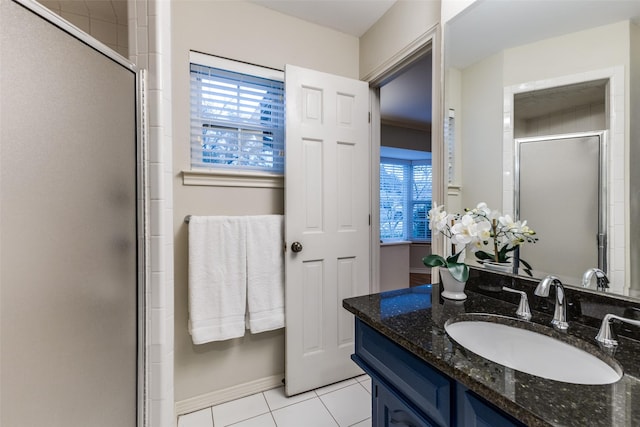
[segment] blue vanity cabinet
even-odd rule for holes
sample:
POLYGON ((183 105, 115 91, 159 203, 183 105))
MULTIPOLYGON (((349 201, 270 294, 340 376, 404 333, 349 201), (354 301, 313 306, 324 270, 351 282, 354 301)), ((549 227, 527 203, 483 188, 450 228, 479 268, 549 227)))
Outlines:
POLYGON ((432 427, 436 426, 413 409, 411 404, 405 401, 388 387, 378 380, 372 377, 371 391, 372 391, 372 426, 397 427, 432 427))
POLYGON ((513 427, 511 426, 524 426, 524 425, 512 419, 485 401, 462 385, 457 383, 456 389, 457 411, 457 425, 462 426, 513 427))
POLYGON ((524 426, 440 371, 384 336, 360 320, 356 318, 356 334, 355 353, 352 358, 372 379, 372 427, 390 426, 431 427, 482 426, 501 427, 524 426))

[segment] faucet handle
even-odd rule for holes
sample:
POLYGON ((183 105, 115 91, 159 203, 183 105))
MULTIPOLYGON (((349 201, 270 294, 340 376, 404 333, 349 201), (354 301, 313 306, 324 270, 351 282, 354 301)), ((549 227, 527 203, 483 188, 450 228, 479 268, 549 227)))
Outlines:
POLYGON ((505 286, 506 287, 502 287, 503 292, 504 291, 520 294, 521 297, 518 308, 516 312, 516 316, 521 319, 529 321, 532 317, 532 315, 528 303, 528 298, 526 292, 513 289, 505 286))
POLYGON ((611 321, 615 319, 620 321, 638 326, 640 326, 640 321, 627 318, 623 317, 613 314, 608 314, 603 318, 600 329, 595 339, 605 347, 608 348, 616 347, 618 344, 615 334, 611 328, 611 321))

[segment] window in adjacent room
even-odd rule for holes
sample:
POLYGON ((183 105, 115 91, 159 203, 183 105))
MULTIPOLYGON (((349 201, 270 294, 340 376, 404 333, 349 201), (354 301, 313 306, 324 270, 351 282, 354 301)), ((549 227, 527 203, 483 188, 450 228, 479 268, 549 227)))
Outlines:
MULTIPOLYGON (((431 208, 432 198, 432 173, 430 153, 424 152, 412 153, 405 153, 410 150, 400 150, 405 152, 403 158, 381 157, 380 166, 380 239, 388 240, 431 241, 431 235, 428 225, 428 212, 431 208)), ((390 150, 385 147, 381 147, 381 156, 397 154, 399 152, 395 149, 390 150)))
POLYGON ((191 92, 191 169, 199 169, 271 172, 281 175, 284 171, 284 93, 283 72, 229 60, 213 56, 191 52, 190 60, 191 92))

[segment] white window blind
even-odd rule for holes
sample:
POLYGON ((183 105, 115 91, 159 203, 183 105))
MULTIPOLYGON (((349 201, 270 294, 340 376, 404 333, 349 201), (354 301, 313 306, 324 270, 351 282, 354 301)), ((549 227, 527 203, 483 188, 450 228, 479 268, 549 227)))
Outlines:
POLYGON ((412 161, 388 158, 382 158, 380 165, 380 238, 386 240, 398 240, 427 241, 431 239, 431 235, 428 225, 428 212, 431 208, 432 202, 432 168, 430 160, 416 160, 412 161))
POLYGON ((402 240, 406 239, 407 233, 407 223, 408 201, 410 177, 410 162, 393 159, 381 159, 380 168, 380 235, 381 239, 395 240, 402 240))
POLYGON ((431 231, 428 225, 428 213, 431 208, 432 202, 432 167, 430 161, 414 161, 412 164, 412 185, 411 204, 412 208, 411 219, 411 240, 431 240, 431 231))
POLYGON ((274 172, 280 174, 284 173, 284 85, 282 81, 199 64, 191 62, 191 169, 206 169, 227 168, 242 170, 274 172))

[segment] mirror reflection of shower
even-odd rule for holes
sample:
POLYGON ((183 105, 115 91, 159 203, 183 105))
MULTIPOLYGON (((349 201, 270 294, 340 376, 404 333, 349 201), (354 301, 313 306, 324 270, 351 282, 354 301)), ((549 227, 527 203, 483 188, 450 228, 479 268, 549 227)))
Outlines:
POLYGON ((607 110, 607 78, 591 81, 514 94, 513 128, 515 140, 514 189, 514 212, 517 218, 526 219, 538 233, 539 243, 520 248, 520 255, 533 265, 535 275, 541 277, 550 273, 561 276, 566 283, 580 286, 583 272, 595 266, 607 272, 609 250, 607 246, 607 208, 609 201, 607 190, 608 175, 607 166, 608 147, 606 138, 609 121, 607 110))

